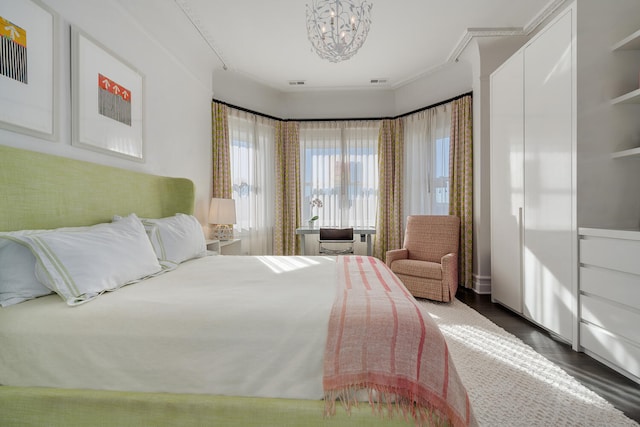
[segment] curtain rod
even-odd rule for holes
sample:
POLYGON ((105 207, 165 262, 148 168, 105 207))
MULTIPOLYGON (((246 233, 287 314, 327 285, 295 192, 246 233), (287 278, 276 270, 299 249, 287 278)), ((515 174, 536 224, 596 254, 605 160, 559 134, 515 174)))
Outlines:
POLYGON ((467 96, 472 96, 474 92, 470 91, 470 92, 465 93, 437 103, 424 107, 405 113, 394 117, 394 119, 400 118, 417 113, 449 103, 467 96))
POLYGON ((267 118, 269 119, 287 122, 292 121, 304 122, 313 121, 363 121, 392 120, 404 117, 446 104, 467 96, 472 96, 473 92, 471 91, 434 104, 424 107, 399 115, 391 117, 359 118, 352 118, 330 119, 325 118, 313 119, 284 119, 273 116, 238 106, 213 98, 212 101, 216 102, 241 111, 267 118))

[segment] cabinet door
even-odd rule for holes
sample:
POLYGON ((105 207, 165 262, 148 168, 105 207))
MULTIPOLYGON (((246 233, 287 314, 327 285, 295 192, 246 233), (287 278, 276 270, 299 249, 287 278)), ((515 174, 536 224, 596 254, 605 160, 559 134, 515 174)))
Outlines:
POLYGON ((572 11, 568 11, 563 17, 547 28, 524 49, 525 88, 524 95, 525 128, 524 183, 524 253, 523 262, 524 284, 524 315, 568 340, 572 341, 574 300, 573 279, 576 262, 574 251, 576 237, 573 213, 573 178, 574 153, 572 140, 573 120, 573 97, 572 11))
POLYGON ((524 130, 523 117, 523 54, 520 50, 491 75, 491 167, 491 283, 492 299, 509 307, 518 313, 522 313, 522 283, 521 268, 522 242, 521 237, 523 198, 523 134, 524 130))

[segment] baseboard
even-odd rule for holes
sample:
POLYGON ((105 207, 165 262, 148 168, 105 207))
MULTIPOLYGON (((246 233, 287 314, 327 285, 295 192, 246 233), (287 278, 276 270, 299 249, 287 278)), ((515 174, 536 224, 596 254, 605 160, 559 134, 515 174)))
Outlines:
POLYGON ((640 384, 640 377, 638 377, 629 372, 595 353, 584 348, 580 346, 579 350, 594 359, 615 371, 635 382, 640 384))
POLYGON ((472 289, 478 294, 491 294, 491 276, 480 276, 473 274, 472 289))

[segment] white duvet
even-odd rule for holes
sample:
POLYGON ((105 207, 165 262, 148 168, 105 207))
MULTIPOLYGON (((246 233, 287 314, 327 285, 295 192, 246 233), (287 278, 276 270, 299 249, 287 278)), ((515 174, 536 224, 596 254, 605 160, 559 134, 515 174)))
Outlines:
POLYGON ((331 257, 251 257, 211 256, 184 263, 174 271, 103 295, 88 303, 70 308, 56 294, 0 309, 0 384, 4 385, 184 393, 199 393, 246 396, 311 399, 321 399, 323 395, 322 381, 323 359, 329 314, 335 297, 335 259, 331 257))

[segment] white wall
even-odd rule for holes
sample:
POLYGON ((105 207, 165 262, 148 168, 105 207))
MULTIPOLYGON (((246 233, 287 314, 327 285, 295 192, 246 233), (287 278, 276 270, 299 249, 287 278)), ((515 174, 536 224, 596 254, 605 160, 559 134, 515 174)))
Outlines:
POLYGON ((467 61, 458 61, 444 64, 438 68, 400 87, 395 90, 396 115, 402 114, 422 108, 426 106, 432 105, 468 92, 472 90, 473 79, 472 72, 472 65, 467 61))
POLYGON ((283 93, 253 80, 243 75, 231 70, 216 69, 213 73, 212 77, 213 93, 213 98, 233 105, 278 118, 284 118, 285 110, 285 102, 283 93))
POLYGON ((394 91, 382 89, 376 90, 293 90, 286 92, 279 91, 262 84, 231 70, 216 70, 213 75, 214 98, 247 109, 283 119, 359 118, 396 116, 394 91))
MULTIPOLYGON (((178 59, 168 52, 158 40, 154 39, 127 8, 116 2, 106 2, 95 0, 43 0, 46 4, 58 14, 60 19, 60 35, 56 53, 59 57, 59 74, 56 83, 59 88, 59 137, 56 143, 0 129, 0 144, 37 151, 154 174, 189 178, 196 184, 196 216, 205 225, 210 195, 211 159, 210 153, 211 137, 210 103, 212 91, 210 78, 213 67, 203 65, 201 50, 194 49, 178 59), (144 164, 76 147, 70 145, 71 137, 70 54, 70 24, 75 25, 138 69, 145 77, 145 147, 146 159, 144 164)), ((171 3, 153 3, 157 7, 171 7, 171 3)))
POLYGON ((376 90, 345 90, 323 91, 289 92, 285 94, 285 118, 298 119, 314 119, 331 118, 339 119, 391 117, 395 116, 395 105, 394 94, 393 90, 378 89, 376 90))

